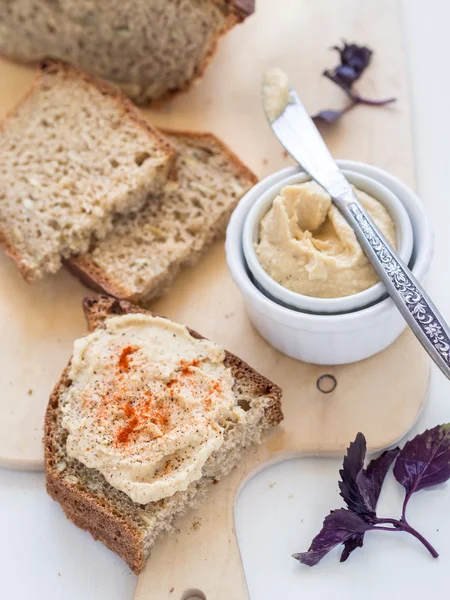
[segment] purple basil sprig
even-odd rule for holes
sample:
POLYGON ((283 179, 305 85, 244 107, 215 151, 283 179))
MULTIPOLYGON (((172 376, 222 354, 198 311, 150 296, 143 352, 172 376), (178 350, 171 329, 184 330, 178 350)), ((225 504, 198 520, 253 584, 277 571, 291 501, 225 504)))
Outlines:
POLYGON ((382 100, 375 100, 363 97, 353 88, 354 84, 362 75, 371 62, 373 51, 367 47, 358 45, 354 43, 349 44, 343 40, 342 47, 335 45, 332 49, 338 52, 340 59, 340 64, 333 69, 324 71, 323 75, 341 88, 348 97, 350 101, 348 105, 340 110, 334 110, 330 109, 322 110, 313 117, 316 120, 331 123, 335 122, 343 115, 359 104, 374 106, 384 106, 393 102, 397 99, 392 97, 382 100))
POLYGON ((342 543, 344 547, 340 559, 343 563, 355 549, 363 546, 365 533, 374 530, 405 532, 417 538, 435 558, 439 555, 431 544, 406 521, 406 509, 412 494, 422 489, 446 482, 450 477, 450 423, 437 426, 424 432, 405 444, 402 450, 397 448, 383 452, 379 457, 371 461, 365 470, 366 441, 363 433, 358 433, 354 442, 349 445, 340 473, 341 479, 339 483, 340 494, 347 505, 347 509, 341 508, 331 512, 325 519, 320 533, 314 538, 308 551, 292 555, 300 562, 309 566, 315 566, 328 552, 342 543), (405 489, 406 494, 400 519, 379 518, 376 513, 376 507, 385 477, 395 460, 393 475, 405 489))

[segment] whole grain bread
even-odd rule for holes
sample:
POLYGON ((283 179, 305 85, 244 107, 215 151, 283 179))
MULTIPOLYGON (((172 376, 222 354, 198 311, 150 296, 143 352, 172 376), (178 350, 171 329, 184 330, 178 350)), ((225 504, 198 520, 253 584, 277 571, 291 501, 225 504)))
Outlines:
MULTIPOLYGON (((176 492, 173 496, 145 505, 136 504, 124 493, 112 487, 98 471, 85 467, 81 462, 68 456, 66 452, 67 431, 62 428, 59 401, 62 390, 72 384, 68 377, 69 364, 51 395, 45 419, 45 450, 47 491, 62 507, 67 517, 124 559, 137 574, 141 571, 158 536, 165 531, 170 531, 175 518, 183 514, 190 508, 198 505, 206 496, 211 485, 224 476, 241 460, 243 450, 251 444, 260 442, 261 436, 266 430, 278 424, 283 418, 281 407, 281 390, 237 357, 227 351, 224 363, 230 368, 235 381, 233 390, 238 404, 246 411, 246 420, 225 430, 223 445, 205 462, 201 479, 191 483, 185 492, 176 492)), ((84 306, 90 331, 100 328, 109 317, 134 312, 147 312, 135 305, 106 296, 98 296, 85 300, 84 306)), ((201 338, 196 332, 190 331, 192 337, 201 338)))
POLYGON ((0 241, 17 264, 27 280, 31 281, 58 270, 63 256, 87 251, 93 233, 101 239, 110 231, 114 214, 139 210, 150 195, 160 191, 166 180, 174 158, 174 152, 157 130, 151 127, 127 98, 118 90, 63 62, 48 61, 42 65, 30 90, 0 126, 0 241))
POLYGON ((24 61, 41 60, 50 57, 64 59, 118 84, 137 102, 148 102, 186 88, 191 82, 201 76, 215 52, 219 40, 227 31, 254 11, 254 0, 108 0, 106 8, 104 0, 0 0, 0 53, 24 61))
POLYGON ((256 178, 222 142, 210 134, 163 131, 164 135, 177 152, 175 168, 176 181, 168 181, 163 193, 134 215, 116 217, 112 231, 103 241, 92 244, 88 253, 68 259, 67 266, 84 282, 98 291, 104 291, 116 297, 143 304, 165 293, 170 287, 181 268, 194 265, 215 238, 223 234, 232 212, 240 198, 256 183, 256 178))

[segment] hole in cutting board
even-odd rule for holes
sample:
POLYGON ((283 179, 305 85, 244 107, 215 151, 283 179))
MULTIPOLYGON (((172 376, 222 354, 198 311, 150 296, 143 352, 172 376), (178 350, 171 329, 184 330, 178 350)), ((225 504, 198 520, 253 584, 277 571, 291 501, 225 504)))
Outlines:
POLYGON ((326 394, 331 393, 337 386, 337 380, 333 375, 329 374, 324 374, 317 379, 316 385, 319 391, 326 394))
POLYGON ((186 590, 181 597, 181 600, 207 600, 205 595, 204 593, 197 589, 189 589, 191 590, 186 590))

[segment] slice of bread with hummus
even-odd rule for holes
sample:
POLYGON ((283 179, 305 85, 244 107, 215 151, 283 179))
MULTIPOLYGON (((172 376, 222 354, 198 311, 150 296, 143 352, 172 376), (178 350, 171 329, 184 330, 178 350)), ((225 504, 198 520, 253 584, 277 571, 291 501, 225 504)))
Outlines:
POLYGON ((73 356, 51 396, 45 422, 46 479, 48 493, 60 503, 68 518, 122 557, 137 574, 141 571, 157 537, 163 532, 171 529, 173 520, 201 501, 212 484, 228 473, 241 460, 243 448, 260 441, 262 433, 282 421, 281 389, 236 357, 188 328, 153 314, 125 301, 106 296, 87 298, 84 303, 90 334, 75 342, 73 356))

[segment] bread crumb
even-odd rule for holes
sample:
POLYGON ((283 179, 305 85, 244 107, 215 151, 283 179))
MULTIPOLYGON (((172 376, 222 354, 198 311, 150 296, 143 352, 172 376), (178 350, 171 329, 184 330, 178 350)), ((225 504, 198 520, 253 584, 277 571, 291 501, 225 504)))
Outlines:
POLYGON ((29 394, 27 395, 32 395, 33 394, 33 390, 31 389, 29 389, 27 393, 29 394))
POLYGON ((201 526, 201 521, 198 519, 193 522, 192 527, 194 530, 198 530, 201 526))
POLYGON ((268 163, 268 159, 264 158, 263 161, 263 165, 267 165, 268 163))
POLYGON ((173 593, 174 591, 174 587, 172 587, 169 591, 169 593, 173 593))
POLYGON ((275 486, 275 482, 273 482, 269 484, 269 488, 273 488, 275 486))
POLYGON ((289 153, 285 150, 283 150, 282 155, 284 159, 285 157, 285 159, 289 157, 289 153))
POLYGON ((215 479, 214 479, 212 483, 215 485, 219 483, 219 480, 215 479))

